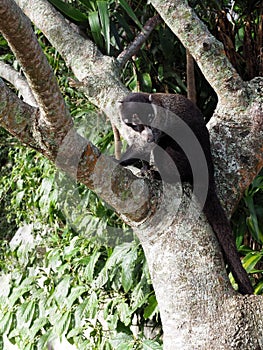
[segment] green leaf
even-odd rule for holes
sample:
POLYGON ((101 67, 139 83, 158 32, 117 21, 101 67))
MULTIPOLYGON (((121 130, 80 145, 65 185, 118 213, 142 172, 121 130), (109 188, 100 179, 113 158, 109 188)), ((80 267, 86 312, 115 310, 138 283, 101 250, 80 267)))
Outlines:
POLYGON ((131 298, 132 302, 132 308, 133 312, 134 312, 143 305, 146 301, 148 297, 149 296, 144 294, 142 287, 142 282, 138 283, 132 292, 131 298))
POLYGON ((0 323, 0 334, 9 333, 11 328, 14 316, 13 312, 9 311, 3 316, 1 316, 0 323))
POLYGON ((91 30, 92 35, 95 42, 100 48, 103 47, 103 39, 101 34, 101 30, 102 31, 100 22, 99 15, 98 11, 92 11, 94 12, 90 12, 88 16, 89 23, 91 30))
POLYGON ((92 292, 89 296, 85 297, 87 298, 87 304, 85 300, 84 307, 83 311, 82 309, 78 310, 78 312, 81 311, 84 315, 85 318, 89 318, 93 319, 96 317, 98 310, 98 298, 96 293, 94 292, 92 292))
POLYGON ((110 339, 110 343, 112 346, 114 350, 130 350, 134 349, 134 340, 133 335, 129 335, 125 333, 118 333, 114 339, 110 339))
POLYGON ((69 291, 70 285, 71 276, 69 275, 67 275, 63 277, 63 278, 60 282, 56 287, 53 296, 57 301, 59 303, 63 302, 65 300, 63 299, 67 297, 69 291))
POLYGON ((151 92, 152 90, 152 82, 151 77, 149 73, 143 73, 142 76, 142 82, 144 89, 143 91, 147 91, 151 92))
POLYGON ((26 278, 26 279, 22 281, 22 282, 19 286, 14 288, 10 296, 9 297, 10 307, 11 307, 16 303, 18 299, 26 293, 32 290, 32 287, 34 279, 32 278, 26 278))
POLYGON ((34 300, 32 300, 28 302, 24 302, 20 307, 17 312, 17 316, 21 323, 27 323, 31 324, 32 321, 35 313, 36 308, 36 304, 34 300))
POLYGON ((92 282, 94 278, 94 272, 95 266, 98 260, 101 255, 101 253, 95 250, 91 256, 89 257, 88 258, 88 262, 87 262, 84 274, 87 279, 88 282, 92 282))
POLYGON ((53 335, 52 332, 54 331, 51 329, 47 331, 45 331, 45 332, 41 337, 40 335, 39 341, 37 343, 37 350, 40 350, 47 349, 48 342, 52 339, 53 335))
POLYGON ((115 331, 117 327, 119 320, 119 316, 116 312, 115 314, 111 315, 108 316, 107 320, 107 324, 110 330, 115 331))
POLYGON ((19 191, 16 195, 16 205, 19 205, 22 201, 25 194, 25 191, 19 191))
POLYGON ((64 15, 72 20, 76 22, 80 22, 81 23, 87 21, 87 16, 77 9, 71 5, 60 0, 49 0, 50 3, 55 7, 64 15))
POLYGON ((256 211, 253 198, 252 196, 248 196, 244 198, 246 204, 248 208, 250 213, 250 217, 247 218, 247 224, 254 239, 258 241, 259 243, 263 244, 263 233, 261 230, 259 225, 256 211))
POLYGON ((47 258, 48 263, 48 267, 52 268, 55 271, 57 271, 57 269, 62 263, 62 259, 61 254, 62 256, 61 249, 59 247, 57 248, 55 248, 48 253, 47 258))
POLYGON ((124 323, 125 326, 128 326, 131 322, 131 311, 127 303, 123 302, 117 305, 117 309, 119 314, 120 321, 124 323))
POLYGON ((157 342, 156 342, 152 340, 144 340, 142 344, 143 346, 143 350, 162 350, 163 348, 163 346, 157 342))
POLYGON ((86 318, 85 314, 87 306, 88 307, 90 306, 88 305, 89 301, 88 298, 84 298, 86 299, 81 302, 81 303, 77 305, 74 313, 75 321, 75 327, 77 328, 82 326, 82 323, 85 318, 86 318))
POLYGON ((97 3, 100 19, 102 27, 102 31, 106 45, 106 51, 108 55, 110 52, 110 21, 108 7, 108 2, 106 1, 97 1, 97 3))
POLYGON ((126 12, 129 17, 135 22, 140 29, 142 29, 143 26, 142 25, 133 11, 126 1, 127 0, 119 0, 119 2, 122 7, 126 12))
POLYGON ((116 297, 109 300, 104 308, 104 312, 103 315, 104 319, 108 319, 108 316, 111 316, 113 311, 114 310, 116 305, 118 305, 121 301, 122 299, 121 298, 116 296, 116 297))
POLYGON ((82 286, 77 286, 72 288, 70 293, 68 297, 66 299, 67 307, 70 308, 71 308, 76 299, 78 299, 80 295, 82 295, 87 289, 86 287, 82 286))
POLYGON ((244 267, 248 273, 252 273, 251 272, 254 268, 257 263, 262 259, 262 253, 258 252, 252 252, 248 254, 243 258, 242 263, 244 267))
POLYGON ((127 36, 127 40, 129 41, 132 41, 134 38, 134 34, 131 29, 131 28, 125 19, 117 12, 116 11, 115 16, 117 22, 125 32, 127 36))
POLYGON ((95 1, 87 0, 79 0, 81 4, 82 3, 85 7, 86 6, 89 11, 94 11, 96 7, 96 0, 95 1))
POLYGON ((151 295, 148 300, 148 305, 144 310, 144 319, 149 319, 156 313, 158 306, 157 302, 156 297, 155 295, 151 295))
POLYGON ((123 244, 115 247, 113 252, 109 259, 107 260, 106 264, 99 274, 96 280, 94 280, 93 284, 93 288, 97 289, 102 287, 103 285, 107 283, 109 276, 109 271, 114 267, 118 266, 121 261, 124 260, 127 254, 131 248, 131 243, 125 243, 123 244))
POLYGON ((251 216, 247 218, 247 224, 250 231, 254 239, 261 244, 263 244, 263 233, 259 226, 258 221, 256 214, 252 214, 251 216))
POLYGON ((48 319, 45 317, 41 317, 43 318, 38 318, 34 321, 33 325, 30 329, 29 331, 30 337, 31 340, 34 341, 36 335, 45 325, 49 323, 48 319))
POLYGON ((65 334, 68 330, 71 320, 71 315, 72 315, 70 311, 66 311, 57 321, 54 326, 55 329, 58 335, 61 336, 65 334))
POLYGON ((133 274, 135 263, 137 259, 137 249, 133 247, 133 249, 128 252, 125 256, 125 258, 122 263, 122 273, 121 275, 122 285, 126 293, 127 292, 131 289, 131 288, 134 283, 133 276, 133 274))
POLYGON ((259 295, 262 294, 263 294, 263 281, 261 281, 256 285, 255 290, 255 294, 259 295))

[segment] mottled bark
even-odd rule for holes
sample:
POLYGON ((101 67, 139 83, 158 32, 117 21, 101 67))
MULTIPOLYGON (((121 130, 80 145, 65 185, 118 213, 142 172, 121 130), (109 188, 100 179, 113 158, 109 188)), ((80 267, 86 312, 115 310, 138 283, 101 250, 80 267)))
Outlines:
POLYGON ((50 66, 42 50, 32 29, 30 20, 23 15, 22 11, 17 7, 14 1, 8 0, 2 0, 0 6, 0 13, 1 19, 0 26, 0 30, 8 42, 12 50, 21 64, 30 86, 36 98, 40 110, 51 125, 57 130, 63 129, 65 124, 70 123, 71 119, 63 98, 57 84, 56 79, 50 66))
POLYGON ((37 103, 31 89, 30 88, 25 78, 21 76, 21 74, 12 67, 4 62, 0 61, 0 77, 1 77, 11 83, 19 92, 20 96, 24 97, 23 98, 23 101, 29 104, 29 105, 37 107, 37 103))

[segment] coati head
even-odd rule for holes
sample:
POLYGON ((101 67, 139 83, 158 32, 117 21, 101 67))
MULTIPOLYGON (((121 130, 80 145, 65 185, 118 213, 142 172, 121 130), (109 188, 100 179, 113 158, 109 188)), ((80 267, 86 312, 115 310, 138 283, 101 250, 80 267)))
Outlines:
POLYGON ((123 122, 128 126, 132 128, 134 131, 138 132, 143 140, 148 143, 153 142, 157 143, 160 137, 162 132, 158 129, 153 127, 152 124, 156 116, 155 111, 154 105, 152 104, 151 95, 144 93, 136 94, 138 93, 131 93, 122 101, 120 109, 123 122))

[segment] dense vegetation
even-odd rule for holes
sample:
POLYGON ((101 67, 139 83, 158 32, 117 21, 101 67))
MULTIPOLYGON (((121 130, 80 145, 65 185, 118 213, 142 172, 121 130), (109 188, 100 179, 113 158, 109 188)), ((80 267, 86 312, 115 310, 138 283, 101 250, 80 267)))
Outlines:
MULTIPOLYGON (((1 204, 0 221, 0 266, 2 272, 0 278, 0 344, 5 335, 22 350, 43 349, 54 336, 64 337, 80 349, 161 349, 161 329, 158 308, 142 250, 137 239, 108 206, 89 190, 69 179, 35 151, 26 148, 1 129, 0 140, 1 144, 0 153, 1 178, 0 187, 1 204)), ((83 33, 94 40, 102 52, 117 57, 139 32, 147 19, 155 14, 145 0, 131 1, 62 1, 50 0, 66 17, 77 25, 83 33)), ((236 1, 233 7, 223 1, 190 1, 214 34, 223 40, 228 57, 245 80, 261 74, 260 64, 257 60, 260 41, 257 36, 260 24, 261 1, 236 1), (252 55, 254 60, 252 66, 250 59, 252 55)), ((160 23, 136 56, 125 65, 122 74, 123 82, 132 90, 172 92, 186 94, 186 68, 185 49, 165 24, 160 23)), ((258 294, 263 293, 263 248, 263 175, 259 174, 245 194, 232 220, 238 248, 258 294)), ((70 85, 71 73, 56 50, 52 48, 42 34, 36 29, 39 41, 53 68, 78 130, 92 141, 104 152, 113 154, 113 133, 104 116, 88 103, 85 97, 70 85)), ((198 104, 207 119, 211 117, 216 104, 216 97, 196 65, 195 69, 198 104)), ((2 38, 0 42, 0 58, 19 69, 19 65, 2 38)))

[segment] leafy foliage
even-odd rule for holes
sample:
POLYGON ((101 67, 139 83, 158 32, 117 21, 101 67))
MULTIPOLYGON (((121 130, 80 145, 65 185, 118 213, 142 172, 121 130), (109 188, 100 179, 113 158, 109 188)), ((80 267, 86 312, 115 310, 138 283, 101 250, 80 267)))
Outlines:
POLYGON ((262 233, 263 215, 263 177, 261 172, 245 192, 244 196, 239 206, 232 219, 233 227, 236 234, 236 240, 239 251, 244 256, 243 260, 243 264, 248 273, 250 274, 253 280, 256 294, 263 294, 263 237, 262 233))
MULTIPOLYGON (((42 349, 46 347, 48 342, 55 338, 64 336, 79 349, 87 348, 92 349, 113 349, 122 348, 141 349, 152 344, 154 349, 160 348, 154 340, 146 340, 143 336, 143 328, 146 320, 158 317, 156 300, 153 294, 148 271, 143 254, 136 240, 111 248, 96 243, 81 235, 74 236, 65 228, 60 234, 51 236, 44 239, 31 240, 12 240, 9 245, 4 244, 5 274, 1 276, 0 307, 0 335, 7 335, 10 341, 18 345, 20 349, 42 349), (130 329, 135 320, 140 321, 134 335, 130 329)), ((28 230, 27 237, 33 234, 27 226, 21 236, 28 230)))
POLYGON ((61 13, 75 23, 80 26, 89 37, 93 39, 97 46, 106 54, 111 54, 116 50, 121 50, 121 45, 120 28, 119 23, 125 24, 126 29, 130 27, 126 21, 125 15, 132 20, 134 24, 140 28, 142 27, 141 23, 128 3, 124 0, 120 0, 117 2, 114 0, 83 0, 75 1, 75 6, 60 0, 49 0, 61 13))
POLYGON ((258 0, 237 0, 233 2, 227 0, 211 1, 205 1, 191 0, 190 2, 208 26, 212 33, 224 44, 224 48, 227 56, 230 61, 244 80, 249 80, 257 76, 263 76, 262 66, 262 1, 258 0))

